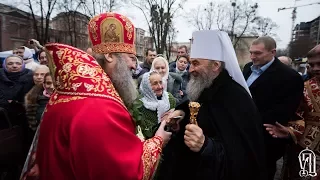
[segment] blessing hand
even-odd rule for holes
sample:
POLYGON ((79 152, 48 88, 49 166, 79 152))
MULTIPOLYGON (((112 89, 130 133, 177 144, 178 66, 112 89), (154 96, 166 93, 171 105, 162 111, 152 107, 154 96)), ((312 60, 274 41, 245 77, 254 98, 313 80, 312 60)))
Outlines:
POLYGON ((290 136, 290 134, 288 128, 284 126, 277 122, 276 121, 275 125, 269 124, 265 124, 263 125, 267 128, 266 129, 273 138, 289 138, 290 136))
POLYGON ((201 149, 204 143, 205 139, 205 137, 202 130, 199 126, 192 124, 188 124, 186 127, 185 135, 184 136, 184 140, 185 144, 189 147, 191 151, 195 152, 199 152, 201 149))

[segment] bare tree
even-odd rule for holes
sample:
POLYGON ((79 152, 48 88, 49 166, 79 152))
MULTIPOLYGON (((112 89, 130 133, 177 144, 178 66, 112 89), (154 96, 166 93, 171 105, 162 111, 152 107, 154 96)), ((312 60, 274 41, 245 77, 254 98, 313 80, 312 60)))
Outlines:
POLYGON ((128 1, 124 0, 79 0, 83 6, 82 7, 85 13, 86 14, 91 17, 106 12, 111 12, 118 9, 119 8, 124 5, 128 1))
POLYGON ((51 16, 52 13, 56 5, 57 1, 58 0, 28 0, 28 3, 26 4, 30 11, 32 16, 34 29, 36 34, 37 40, 42 44, 44 44, 49 41, 49 27, 51 16), (40 18, 37 17, 38 14, 40 14, 40 18))
POLYGON ((276 57, 283 56, 288 56, 289 53, 288 48, 285 48, 281 49, 277 49, 276 53, 276 57))
POLYGON ((186 1, 184 0, 180 1, 176 0, 132 0, 132 4, 140 10, 143 14, 148 25, 149 32, 152 38, 155 45, 156 50, 158 54, 163 54, 166 48, 167 44, 167 39, 170 27, 171 27, 174 16, 177 11, 182 8, 182 4, 186 1))
POLYGON ((77 11, 82 7, 83 3, 83 2, 76 0, 66 0, 58 2, 58 6, 61 11, 62 20, 63 28, 65 29, 59 29, 62 30, 66 30, 68 35, 70 38, 70 45, 73 46, 78 46, 78 39, 77 39, 79 32, 77 26, 79 22, 77 22, 77 18, 80 14, 81 13, 77 11))
POLYGON ((198 7, 191 10, 186 17, 189 23, 190 23, 199 30, 211 30, 215 24, 215 17, 217 14, 214 10, 217 6, 212 2, 210 2, 204 6, 199 5, 198 7))
POLYGON ((232 9, 230 13, 230 17, 231 27, 229 30, 232 40, 234 48, 236 48, 242 36, 246 33, 249 28, 249 25, 255 21, 256 19, 256 14, 258 6, 257 2, 253 5, 250 5, 247 1, 241 2, 237 2, 235 1, 231 3, 232 9))
POLYGON ((165 47, 166 55, 167 59, 169 60, 171 56, 172 53, 173 43, 175 39, 178 32, 173 26, 172 24, 169 29, 167 40, 167 43, 165 47))
POLYGON ((192 9, 188 14, 192 14, 188 21, 195 27, 199 30, 209 30, 214 28, 214 25, 216 25, 218 29, 228 32, 232 40, 234 47, 236 47, 240 40, 243 35, 249 33, 250 28, 249 28, 252 23, 257 19, 256 15, 258 7, 257 3, 253 4, 253 5, 246 1, 240 1, 242 2, 236 0, 230 3, 220 2, 222 3, 215 3, 211 1, 204 6, 200 6, 196 9, 192 9))
POLYGON ((254 34, 260 36, 272 36, 272 37, 276 36, 276 33, 274 31, 279 27, 276 23, 271 20, 273 19, 262 17, 261 16, 256 18, 255 24, 252 31, 253 31, 254 34))

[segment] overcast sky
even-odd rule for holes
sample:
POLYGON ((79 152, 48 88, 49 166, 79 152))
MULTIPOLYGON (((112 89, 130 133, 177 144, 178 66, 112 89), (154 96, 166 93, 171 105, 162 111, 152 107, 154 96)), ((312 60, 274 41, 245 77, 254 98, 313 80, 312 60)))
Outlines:
MULTIPOLYGON (((256 2, 259 4, 258 15, 261 16, 270 18, 280 26, 276 31, 277 35, 281 40, 277 42, 279 48, 286 48, 290 40, 290 35, 291 31, 292 23, 291 17, 292 9, 284 10, 278 12, 278 8, 288 7, 292 7, 294 4, 294 0, 251 0, 252 2, 256 2)), ((182 16, 174 18, 174 25, 179 32, 177 36, 176 41, 181 42, 188 42, 193 33, 196 29, 189 24, 182 16)), ((306 22, 312 20, 320 15, 320 4, 310 5, 311 6, 300 7, 297 9, 297 13, 296 24, 300 22, 306 22)), ((147 25, 144 17, 141 11, 133 7, 125 7, 117 11, 129 17, 133 22, 135 26, 147 30, 147 25)), ((184 5, 184 9, 179 13, 187 16, 186 12, 189 12, 192 8, 196 8, 198 5, 202 5, 206 4, 209 0, 188 0, 184 5)), ((320 0, 297 0, 297 6, 320 2, 320 0)), ((25 5, 22 6, 20 2, 17 6, 25 10, 25 5)), ((11 0, 6 0, 8 4, 13 4, 11 0)), ((219 1, 230 2, 230 0, 214 0, 219 1)), ((131 2, 131 0, 127 0, 127 2, 131 2)), ((12 0, 16 3, 18 1, 12 0)))
MULTIPOLYGON (((259 6, 258 15, 271 18, 275 22, 279 25, 279 27, 276 32, 281 40, 277 42, 279 48, 285 48, 290 40, 290 33, 292 25, 291 15, 292 9, 285 10, 278 12, 278 8, 287 7, 292 7, 294 4, 294 0, 257 0, 253 2, 258 2, 259 6)), ((312 20, 320 15, 320 5, 316 4, 317 5, 313 5, 297 8, 297 14, 296 23, 309 21, 312 20)), ((177 17, 174 21, 176 27, 179 31, 178 35, 176 39, 179 42, 188 42, 191 36, 193 31, 195 30, 186 20, 181 17, 177 17)), ((136 27, 147 29, 144 17, 140 10, 135 10, 134 8, 130 8, 130 11, 126 10, 120 10, 122 13, 127 15, 132 20, 136 27)), ((207 2, 207 0, 188 0, 184 7, 184 12, 188 12, 189 10, 207 2)), ((301 0, 296 2, 296 5, 303 5, 318 2, 320 2, 320 0, 301 0)), ((230 2, 230 0, 219 0, 221 1, 230 2)))

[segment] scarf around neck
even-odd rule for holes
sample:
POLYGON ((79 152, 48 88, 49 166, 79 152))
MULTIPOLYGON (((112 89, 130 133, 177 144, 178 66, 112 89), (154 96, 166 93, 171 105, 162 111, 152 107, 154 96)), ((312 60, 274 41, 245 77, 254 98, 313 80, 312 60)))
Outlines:
POLYGON ((44 89, 43 94, 44 96, 50 98, 51 94, 48 93, 46 89, 44 89))
POLYGON ((176 65, 176 73, 180 75, 184 74, 186 71, 187 73, 186 68, 184 71, 180 71, 176 65))
POLYGON ((22 71, 18 72, 8 72, 5 70, 3 70, 4 76, 6 76, 8 80, 14 82, 18 82, 22 76, 26 75, 27 73, 28 75, 29 70, 27 69, 23 69, 22 71))

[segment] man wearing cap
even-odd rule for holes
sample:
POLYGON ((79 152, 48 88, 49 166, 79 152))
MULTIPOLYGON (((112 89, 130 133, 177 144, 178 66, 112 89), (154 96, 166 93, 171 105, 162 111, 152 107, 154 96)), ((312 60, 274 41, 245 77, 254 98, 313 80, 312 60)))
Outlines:
POLYGON ((188 106, 189 101, 182 104, 175 109, 179 109, 170 114, 167 121, 171 118, 180 115, 185 117, 174 130, 178 130, 176 137, 171 139, 165 150, 163 166, 160 167, 160 175, 162 179, 167 179, 232 180, 236 179, 257 180, 262 180, 266 177, 263 136, 263 130, 262 123, 257 110, 251 98, 249 90, 243 77, 230 39, 227 33, 216 30, 209 31, 200 31, 194 32, 192 37, 190 66, 189 70, 191 77, 187 87, 187 91, 190 101, 195 101, 201 104, 197 117, 197 125, 189 123, 190 112, 188 106))
POLYGON ((154 137, 143 142, 136 136, 135 123, 131 117, 128 109, 135 95, 125 95, 123 88, 132 88, 132 79, 129 68, 134 68, 131 56, 135 58, 134 40, 134 28, 131 22, 124 16, 114 13, 104 13, 93 18, 89 23, 89 32, 93 42, 93 51, 97 57, 102 55, 106 58, 104 62, 98 61, 102 65, 108 64, 102 69, 97 62, 91 55, 70 46, 59 44, 49 44, 44 47, 50 52, 49 59, 49 66, 53 73, 56 85, 56 90, 49 102, 45 111, 41 125, 36 157, 36 161, 39 167, 39 179, 52 180, 62 179, 93 180, 108 179, 112 180, 129 179, 151 179, 155 171, 163 146, 170 140, 171 133, 164 131, 165 121, 162 122, 154 137))

